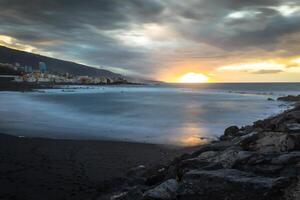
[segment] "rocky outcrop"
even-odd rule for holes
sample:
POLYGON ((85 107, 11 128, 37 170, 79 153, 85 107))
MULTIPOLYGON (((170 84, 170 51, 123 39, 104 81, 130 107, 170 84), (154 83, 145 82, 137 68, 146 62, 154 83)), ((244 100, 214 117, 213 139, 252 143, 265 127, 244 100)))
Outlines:
POLYGON ((252 125, 239 128, 235 126, 228 127, 219 141, 198 147, 198 150, 191 154, 185 154, 175 159, 167 165, 147 169, 142 166, 134 168, 128 172, 128 176, 112 190, 106 192, 100 199, 125 199, 148 200, 168 200, 177 199, 192 200, 196 199, 203 200, 208 200, 212 199, 217 200, 253 200, 267 200, 271 199, 276 200, 300 200, 300 125, 300 106, 286 111, 276 116, 263 120, 259 120, 252 125))
POLYGON ((220 138, 220 140, 226 140, 231 139, 242 134, 239 132, 239 128, 236 126, 231 126, 227 128, 226 128, 224 132, 224 136, 223 134, 220 138))
POLYGON ((183 176, 183 179, 177 192, 177 199, 195 199, 208 200, 212 199, 216 200, 231 199, 247 200, 254 199, 258 200, 281 199, 280 197, 284 195, 284 190, 279 190, 288 180, 282 177, 276 178, 261 177, 253 174, 232 169, 219 169, 221 170, 206 171, 202 171, 194 170, 187 173, 183 176))
POLYGON ((259 152, 260 153, 274 153, 287 152, 294 149, 296 144, 295 138, 290 135, 283 132, 263 132, 259 134, 259 139, 253 141, 253 144, 249 144, 249 148, 248 149, 259 152))
POLYGON ((300 101, 300 95, 295 96, 293 95, 290 95, 286 96, 277 98, 277 100, 283 101, 294 102, 300 101))

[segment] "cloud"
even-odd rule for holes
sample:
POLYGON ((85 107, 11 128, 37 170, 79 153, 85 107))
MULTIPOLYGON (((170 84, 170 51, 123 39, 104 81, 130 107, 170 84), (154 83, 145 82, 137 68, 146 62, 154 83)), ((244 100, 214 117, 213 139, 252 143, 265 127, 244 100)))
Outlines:
MULTIPOLYGON (((284 72, 291 73, 300 73, 300 65, 296 64, 284 64, 271 61, 267 62, 249 63, 243 63, 239 64, 222 66, 218 68, 217 67, 217 71, 230 71, 234 72, 234 71, 238 72, 242 72, 254 74, 272 74, 284 72)), ((296 60, 292 60, 292 62, 294 61, 296 60)))
POLYGON ((285 65, 276 63, 274 62, 260 62, 258 63, 247 63, 232 65, 223 66, 218 68, 217 70, 222 71, 242 71, 254 73, 264 72, 268 71, 272 71, 276 70, 277 71, 281 71, 285 69, 285 65))
MULTIPOLYGON (((76 0, 30 0, 26 3, 22 0, 0 0, 0 36, 11 38, 12 42, 1 42, 5 45, 25 50, 29 50, 48 55, 91 65, 97 67, 104 67, 130 74, 136 74, 153 77, 162 67, 173 67, 183 60, 196 60, 200 62, 211 62, 212 69, 220 67, 219 63, 249 56, 256 57, 294 57, 299 56, 300 27, 300 17, 299 12, 300 4, 299 0, 259 0, 247 1, 225 0, 193 0, 187 1, 165 0, 92 0, 88 1, 76 0)), ((252 73, 258 73, 262 74, 279 72, 282 68, 268 68, 268 64, 254 70, 243 69, 252 73)))
POLYGON ((283 72, 285 71, 281 70, 259 70, 252 73, 255 74, 271 74, 283 72))
POLYGON ((37 49, 34 47, 26 44, 22 44, 21 42, 16 39, 9 36, 4 35, 0 35, 0 45, 5 46, 12 48, 23 50, 29 52, 33 52, 37 49))

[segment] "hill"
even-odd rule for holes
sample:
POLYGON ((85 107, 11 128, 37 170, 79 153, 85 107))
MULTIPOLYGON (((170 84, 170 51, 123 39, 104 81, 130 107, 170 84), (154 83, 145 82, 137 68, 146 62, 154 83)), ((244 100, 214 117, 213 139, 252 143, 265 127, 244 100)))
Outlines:
POLYGON ((7 63, 11 64, 15 63, 19 63, 23 66, 27 65, 32 66, 34 70, 38 68, 38 62, 44 62, 47 66, 47 70, 51 73, 57 73, 62 74, 67 73, 78 76, 89 76, 94 77, 99 76, 114 77, 118 77, 122 76, 107 70, 102 69, 98 69, 88 66, 68 61, 61 60, 40 55, 22 51, 9 48, 0 45, 0 63, 7 63))

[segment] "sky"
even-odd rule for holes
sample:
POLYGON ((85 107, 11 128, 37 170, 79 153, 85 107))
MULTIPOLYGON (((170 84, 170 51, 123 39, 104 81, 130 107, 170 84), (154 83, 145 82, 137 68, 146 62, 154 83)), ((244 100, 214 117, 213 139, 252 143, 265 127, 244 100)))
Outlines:
POLYGON ((177 82, 183 79, 184 75, 193 74, 209 82, 300 82, 300 0, 188 0, 184 1, 172 0, 32 0, 0 0, 0 45, 35 53, 85 64, 98 68, 105 68, 124 75, 145 77, 168 82, 177 82))

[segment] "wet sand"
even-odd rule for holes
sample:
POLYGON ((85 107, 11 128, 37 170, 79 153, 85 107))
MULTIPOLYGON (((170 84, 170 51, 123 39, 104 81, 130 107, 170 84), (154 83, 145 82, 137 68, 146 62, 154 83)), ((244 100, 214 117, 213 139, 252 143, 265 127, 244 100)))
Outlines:
POLYGON ((105 181, 110 179, 124 176, 127 170, 138 165, 152 166, 165 163, 186 152, 191 152, 194 148, 179 148, 150 144, 112 141, 95 141, 73 140, 59 140, 35 138, 20 138, 3 134, 0 134, 0 199, 24 199, 29 200, 64 199, 93 199, 97 194, 97 188, 102 185, 105 181))

